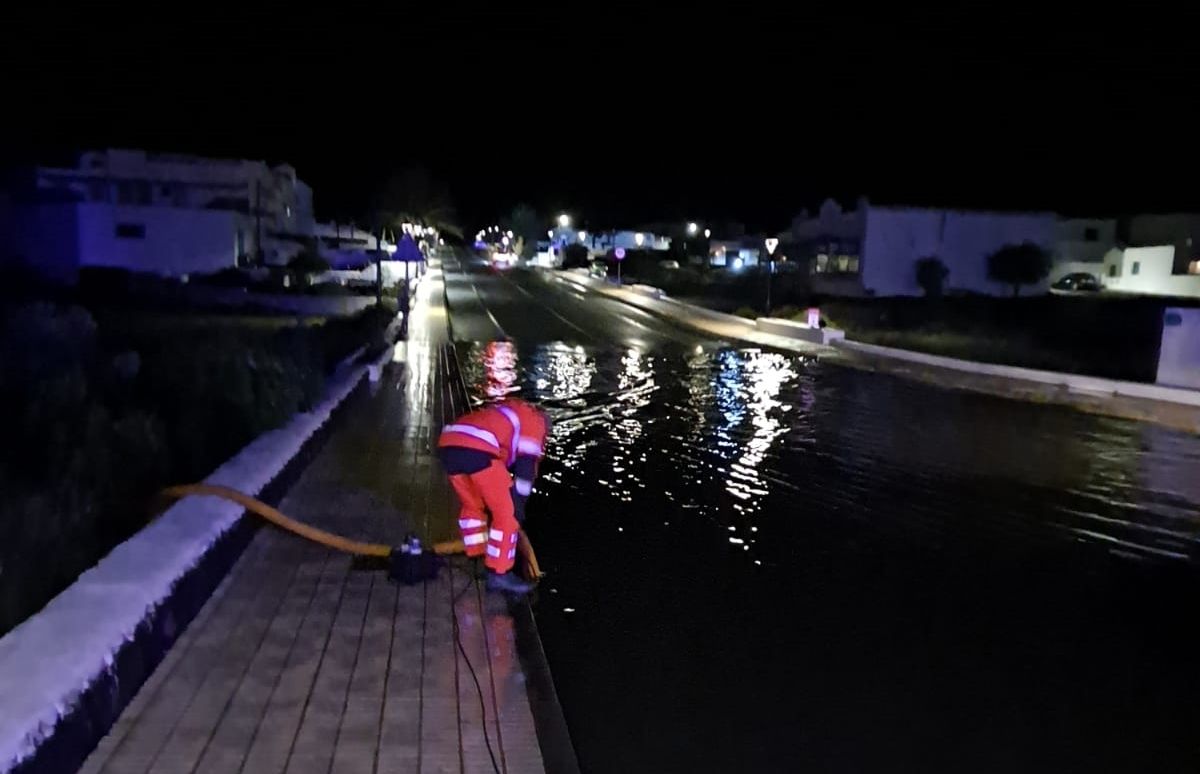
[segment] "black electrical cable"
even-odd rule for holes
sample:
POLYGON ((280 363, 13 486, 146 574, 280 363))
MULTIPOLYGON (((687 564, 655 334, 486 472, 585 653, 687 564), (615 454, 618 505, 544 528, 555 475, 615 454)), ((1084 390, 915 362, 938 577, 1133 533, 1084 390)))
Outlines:
MULTIPOLYGON (((471 590, 473 583, 477 585, 477 580, 469 579, 464 589, 452 598, 453 631, 457 647, 470 673, 476 689, 480 704, 482 725, 485 744, 495 774, 501 774, 490 740, 487 722, 486 703, 477 674, 466 652, 462 641, 457 612, 457 604, 461 597, 471 590)), ((451 562, 449 569, 451 580, 451 588, 453 588, 454 566, 451 562)))
MULTIPOLYGON (((479 698, 484 740, 495 774, 501 774, 490 740, 488 730, 485 698, 476 672, 463 646, 457 612, 457 603, 474 585, 477 591, 478 579, 468 575, 468 581, 463 591, 452 597, 453 629, 456 644, 469 670, 479 698)), ((469 392, 458 361, 457 351, 451 343, 448 348, 462 397, 467 398, 467 404, 470 405, 469 392)), ((448 568, 450 573, 451 586, 453 590, 454 564, 449 562, 448 568)))

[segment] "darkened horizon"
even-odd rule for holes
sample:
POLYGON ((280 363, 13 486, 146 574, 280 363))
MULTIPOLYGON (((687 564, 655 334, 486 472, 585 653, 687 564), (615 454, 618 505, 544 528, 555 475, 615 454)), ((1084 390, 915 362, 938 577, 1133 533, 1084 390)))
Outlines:
POLYGON ((878 202, 1006 210, 1052 210, 1073 216, 1200 210, 1200 194, 1179 168, 1186 160, 1187 128, 1178 107, 1186 98, 1193 68, 1167 47, 1131 66, 1150 43, 1134 36, 1118 50, 1106 38, 1055 40, 1022 32, 1023 55, 1011 58, 1004 40, 983 41, 978 23, 970 34, 950 36, 940 18, 920 33, 953 45, 903 52, 865 37, 833 59, 829 50, 749 45, 755 34, 742 30, 751 56, 693 61, 679 40, 628 56, 598 56, 568 50, 489 55, 476 23, 437 26, 457 41, 404 39, 404 48, 359 46, 333 60, 298 61, 295 50, 311 50, 313 28, 295 19, 268 40, 237 32, 226 42, 214 21, 177 39, 145 34, 131 47, 118 47, 68 29, 69 47, 32 37, 6 54, 27 109, 3 158, 14 165, 78 149, 124 147, 290 163, 313 189, 321 218, 365 218, 373 192, 401 170, 419 165, 447 186, 467 230, 500 218, 519 202, 544 212, 569 211, 592 228, 685 219, 740 222, 755 230, 782 229, 801 208, 815 209, 827 196, 849 203, 861 195, 878 202), (420 62, 419 77, 389 80, 397 61, 420 62), (231 57, 224 46, 249 36, 254 47, 231 57))

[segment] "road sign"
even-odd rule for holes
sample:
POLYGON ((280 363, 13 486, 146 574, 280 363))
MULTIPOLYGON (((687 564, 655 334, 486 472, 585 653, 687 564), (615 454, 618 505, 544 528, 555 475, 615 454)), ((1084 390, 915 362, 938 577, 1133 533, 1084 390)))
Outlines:
POLYGON ((618 247, 615 251, 615 257, 619 262, 625 258, 626 252, 624 248, 618 247))

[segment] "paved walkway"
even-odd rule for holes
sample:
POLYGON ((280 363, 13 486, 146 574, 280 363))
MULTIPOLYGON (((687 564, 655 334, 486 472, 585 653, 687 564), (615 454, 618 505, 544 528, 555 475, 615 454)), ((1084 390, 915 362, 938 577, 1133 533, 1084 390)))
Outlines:
MULTIPOLYGON (((266 526, 82 768, 88 774, 215 772, 542 772, 543 768, 523 676, 516 654, 513 625, 502 601, 485 595, 461 563, 426 585, 405 588, 388 582, 384 572, 266 526)), ((395 543, 411 528, 430 541, 453 536, 452 498, 431 454, 431 441, 444 419, 460 409, 466 396, 447 379, 448 358, 440 279, 431 276, 418 291, 409 342, 398 347, 397 364, 387 370, 382 381, 350 397, 354 404, 279 508, 303 521, 359 539, 395 543)))

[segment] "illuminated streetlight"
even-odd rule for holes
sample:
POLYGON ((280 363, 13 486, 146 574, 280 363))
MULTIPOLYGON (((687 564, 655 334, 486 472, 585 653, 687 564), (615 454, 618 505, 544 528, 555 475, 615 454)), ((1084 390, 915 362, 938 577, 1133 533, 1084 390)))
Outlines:
POLYGON ((503 236, 501 241, 504 246, 508 246, 510 242, 509 236, 505 235, 507 236, 503 236))
POLYGON ((582 230, 578 232, 578 238, 581 242, 586 240, 587 236, 587 232, 582 230))
POLYGON ((705 239, 710 238, 711 234, 711 230, 706 228, 703 233, 704 233, 705 239))
POLYGON ((698 225, 694 222, 689 222, 687 226, 687 232, 689 236, 693 236, 697 233, 698 229, 698 225))
POLYGON ((645 235, 640 232, 634 234, 635 243, 640 247, 642 246, 645 240, 645 235))
POLYGON ((559 215, 557 220, 560 227, 564 228, 568 228, 570 224, 571 220, 569 216, 565 212, 559 215))
POLYGON ((511 229, 506 232, 507 233, 507 237, 511 239, 514 235, 514 233, 511 229))
POLYGON ((554 235, 554 234, 553 230, 548 230, 547 234, 550 239, 553 239, 554 235))

